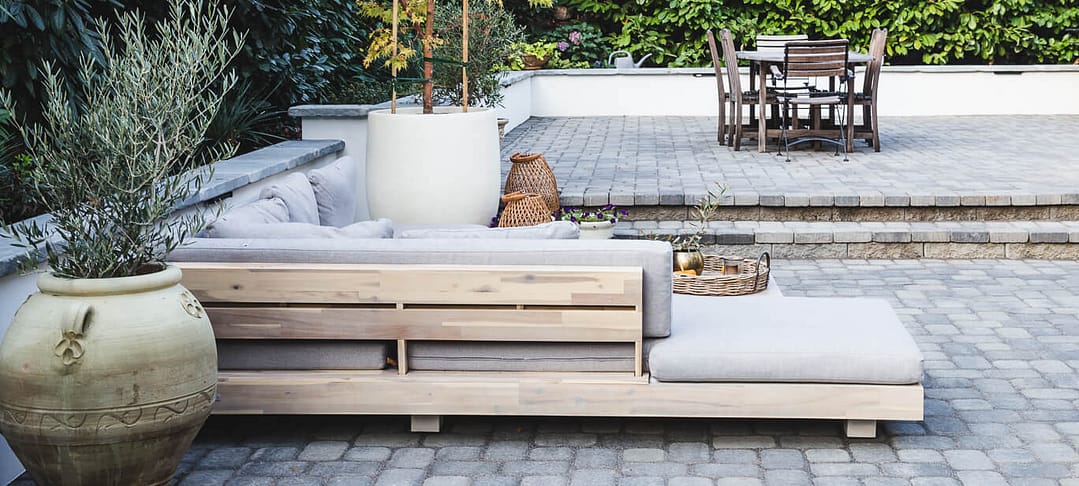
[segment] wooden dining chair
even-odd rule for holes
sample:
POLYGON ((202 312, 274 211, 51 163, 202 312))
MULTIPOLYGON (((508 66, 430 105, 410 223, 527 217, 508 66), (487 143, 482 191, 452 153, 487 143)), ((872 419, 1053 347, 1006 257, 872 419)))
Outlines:
POLYGON ((866 142, 871 144, 875 152, 880 152, 880 142, 877 109, 878 99, 878 84, 881 70, 884 60, 887 35, 887 29, 874 29, 872 33, 868 52, 873 58, 866 68, 863 84, 862 91, 855 93, 853 103, 862 107, 863 114, 862 123, 855 128, 858 136, 866 136, 866 142))
POLYGON ((743 105, 753 105, 759 103, 758 92, 754 91, 742 91, 740 74, 737 68, 738 64, 733 39, 731 33, 728 29, 720 29, 720 42, 725 63, 729 89, 728 93, 731 115, 728 131, 729 135, 729 145, 739 151, 744 128, 742 120, 743 105))
POLYGON ((778 92, 775 99, 784 107, 780 110, 782 117, 781 122, 782 146, 787 150, 786 161, 790 161, 790 146, 812 141, 836 144, 836 156, 842 146, 845 161, 849 160, 847 156, 846 141, 853 127, 852 120, 848 116, 844 127, 843 116, 853 97, 853 93, 846 91, 847 83, 854 74, 848 70, 848 57, 849 41, 845 39, 804 41, 787 42, 784 51, 784 60, 782 68, 771 66, 773 77, 784 84, 783 88, 789 88, 788 81, 798 78, 832 78, 837 80, 838 91, 815 90, 807 92, 790 92, 785 89, 778 92), (788 132, 801 128, 788 126, 787 115, 794 105, 808 105, 811 109, 829 105, 834 108, 833 112, 839 117, 839 140, 816 135, 799 135, 793 141, 788 132))
POLYGON ((730 95, 724 90, 724 79, 725 75, 721 67, 721 57, 713 31, 710 29, 706 31, 707 36, 707 40, 714 68, 718 95, 718 114, 717 141, 723 144, 727 144, 726 127, 726 107, 730 100, 730 95))

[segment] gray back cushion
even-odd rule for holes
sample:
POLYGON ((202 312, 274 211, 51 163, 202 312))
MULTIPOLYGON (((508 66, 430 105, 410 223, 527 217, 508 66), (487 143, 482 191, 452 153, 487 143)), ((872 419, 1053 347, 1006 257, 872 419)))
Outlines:
POLYGON ((490 239, 577 239, 579 235, 579 228, 577 224, 567 221, 553 221, 553 222, 530 226, 498 228, 488 228, 484 227, 472 228, 417 228, 397 232, 395 237, 406 239, 473 239, 477 238, 490 239))
POLYGON ((353 223, 355 219, 356 203, 356 169, 354 160, 347 155, 323 167, 309 171, 307 175, 315 196, 320 224, 326 226, 342 227, 353 223))
POLYGON ((352 240, 330 239, 192 239, 190 243, 173 251, 169 257, 173 261, 224 262, 285 262, 391 264, 546 265, 587 266, 640 266, 644 272, 644 337, 664 337, 670 333, 671 300, 672 293, 671 248, 667 242, 644 240, 541 240, 481 239, 466 241, 447 239, 362 239, 352 240))
POLYGON ((289 222, 264 224, 232 224, 221 227, 208 234, 212 238, 256 238, 279 239, 304 239, 335 238, 339 239, 360 238, 393 238, 393 225, 389 219, 382 218, 378 220, 359 222, 340 228, 302 223, 289 222))
POLYGON ((234 228, 260 224, 283 223, 289 220, 288 208, 280 198, 262 199, 227 210, 216 220, 205 227, 205 235, 212 238, 218 238, 233 232, 234 228))
POLYGON ((318 209, 313 190, 305 174, 298 172, 294 172, 262 189, 260 193, 260 198, 265 199, 277 197, 284 201, 289 213, 289 221, 302 223, 319 224, 319 218, 318 209))

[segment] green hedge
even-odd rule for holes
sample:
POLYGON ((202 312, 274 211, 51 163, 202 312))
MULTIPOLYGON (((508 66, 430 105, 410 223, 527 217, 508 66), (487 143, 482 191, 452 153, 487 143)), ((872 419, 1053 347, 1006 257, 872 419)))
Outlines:
POLYGON ((1079 4, 1074 0, 1037 1, 1033 0, 993 0, 971 1, 949 0, 657 0, 561 0, 583 17, 597 23, 608 35, 612 48, 629 50, 637 56, 652 52, 655 64, 677 67, 710 64, 704 36, 707 29, 729 28, 738 43, 750 45, 757 34, 806 33, 812 38, 848 38, 856 48, 866 48, 873 27, 889 28, 887 52, 891 64, 1003 64, 1074 63, 1079 57, 1079 34, 1068 34, 1066 29, 1079 27, 1079 4))

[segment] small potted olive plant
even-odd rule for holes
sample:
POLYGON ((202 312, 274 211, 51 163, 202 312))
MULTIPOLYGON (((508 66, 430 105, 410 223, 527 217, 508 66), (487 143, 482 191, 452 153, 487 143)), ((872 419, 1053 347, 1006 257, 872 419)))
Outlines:
POLYGON ((614 227, 620 216, 628 216, 628 211, 609 204, 597 209, 573 208, 563 208, 559 213, 559 219, 577 223, 580 229, 580 239, 609 239, 613 237, 614 227))
POLYGON ((707 195, 700 199, 692 210, 696 220, 690 223, 691 228, 690 232, 676 235, 666 235, 661 238, 670 242, 673 250, 673 260, 672 265, 675 272, 691 273, 695 275, 700 275, 704 266, 704 258, 701 252, 701 242, 710 220, 718 210, 727 188, 717 182, 715 189, 709 190, 707 195))
MULTIPOLYGON (((237 76, 226 71, 244 39, 227 28, 232 10, 202 1, 171 0, 168 18, 149 28, 139 12, 124 13, 111 29, 103 21, 98 28, 104 46, 102 60, 82 62, 77 109, 59 72, 47 62, 42 70, 45 87, 42 125, 15 124, 26 145, 39 198, 52 217, 50 225, 18 224, 3 229, 22 245, 42 252, 50 268, 36 281, 40 290, 22 303, 0 345, 0 431, 38 484, 88 485, 166 484, 211 411, 217 382, 217 357, 213 329, 197 299, 180 285, 181 269, 164 263, 167 253, 203 226, 199 215, 173 216, 174 209, 199 191, 210 172, 190 170, 200 162, 212 162, 230 156, 232 148, 199 150, 209 126, 237 76)), ((8 93, 0 93, 5 109, 17 113, 8 93)))

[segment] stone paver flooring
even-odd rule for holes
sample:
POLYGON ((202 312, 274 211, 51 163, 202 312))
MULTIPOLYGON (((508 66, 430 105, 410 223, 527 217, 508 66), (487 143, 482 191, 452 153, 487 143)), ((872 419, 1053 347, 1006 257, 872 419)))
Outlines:
POLYGON ((613 203, 627 205, 681 204, 686 196, 694 203, 715 181, 726 183, 736 196, 804 195, 809 196, 862 196, 869 201, 889 197, 964 196, 1018 196, 1019 204, 1034 204, 1039 196, 1045 201, 1038 204, 1059 204, 1062 195, 1079 203, 1079 116, 974 116, 970 117, 891 117, 881 119, 882 151, 875 153, 859 140, 847 164, 828 151, 796 150, 790 163, 772 153, 757 153, 755 142, 747 142, 739 153, 715 142, 715 117, 630 117, 532 118, 506 135, 503 147, 503 171, 508 170, 508 155, 514 152, 542 152, 553 168, 566 205, 613 203))
POLYGON ((775 276, 787 296, 869 296, 889 299, 924 351, 926 374, 925 422, 885 423, 877 440, 846 440, 837 421, 650 420, 547 418, 449 418, 443 434, 411 434, 403 417, 213 417, 188 454, 179 477, 182 485, 510 485, 533 486, 572 485, 909 485, 1079 485, 1079 262, 932 260, 777 260, 775 276))

